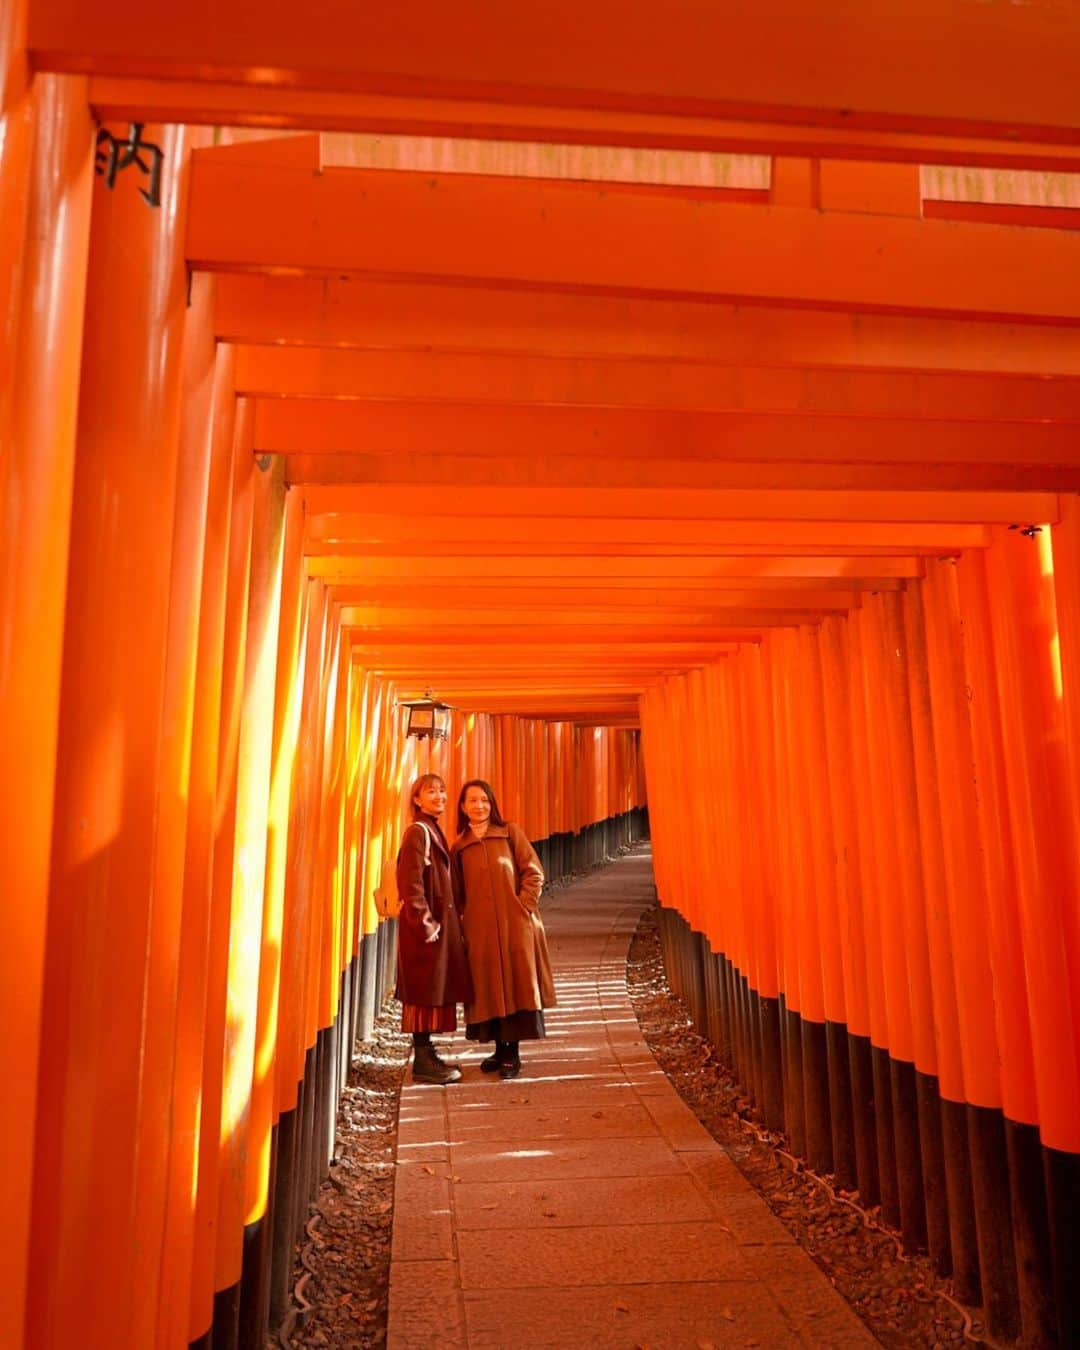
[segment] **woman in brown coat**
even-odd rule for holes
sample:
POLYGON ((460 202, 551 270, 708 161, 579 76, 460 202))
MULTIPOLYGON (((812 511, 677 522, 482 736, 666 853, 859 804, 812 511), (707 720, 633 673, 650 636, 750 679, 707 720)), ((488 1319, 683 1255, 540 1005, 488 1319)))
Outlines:
POLYGON ((440 776, 428 773, 415 780, 410 791, 413 819, 403 836, 396 863, 397 892, 401 903, 398 927, 398 970, 396 996, 402 1003, 402 1031, 412 1032, 414 1049, 412 1076, 415 1081, 444 1084, 461 1078, 460 1069, 441 1060, 431 1042, 431 1032, 453 1032, 456 1028, 456 1004, 470 1001, 472 993, 461 924, 453 894, 448 845, 437 820, 446 807, 447 789, 440 776))
POLYGON ((466 1037, 472 1040, 495 1043, 495 1053, 480 1064, 484 1072, 499 1072, 502 1078, 515 1078, 520 1070, 519 1042, 545 1036, 543 1010, 556 1002, 545 933, 537 907, 544 878, 539 859, 521 828, 503 819, 490 786, 480 779, 465 783, 458 802, 458 836, 450 850, 456 873, 475 994, 466 1008, 466 1037))

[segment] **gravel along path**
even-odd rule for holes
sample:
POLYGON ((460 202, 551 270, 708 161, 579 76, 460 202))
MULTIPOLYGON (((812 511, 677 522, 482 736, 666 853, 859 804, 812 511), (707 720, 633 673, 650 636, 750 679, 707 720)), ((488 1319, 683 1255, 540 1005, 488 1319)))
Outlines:
POLYGON ((271 1346, 324 1347, 340 1350, 383 1346, 386 1338, 398 1102, 411 1039, 400 1032, 400 1006, 389 1000, 376 1023, 373 1041, 355 1046, 353 1066, 340 1106, 336 1153, 329 1180, 321 1188, 307 1225, 308 1241, 298 1254, 295 1272, 301 1312, 288 1338, 273 1338, 271 1346))
POLYGON ((952 1301, 948 1282, 937 1276, 926 1259, 902 1254, 898 1235, 882 1226, 878 1207, 866 1212, 857 1205, 857 1193, 837 1192, 835 1200, 829 1192, 833 1178, 817 1178, 786 1154, 787 1142, 782 1135, 768 1136, 737 1082, 716 1057, 710 1043, 694 1031, 684 1004, 667 986, 654 907, 643 914, 629 952, 627 978, 630 997, 647 1045, 682 1098, 726 1151, 775 1214, 857 1312, 882 1345, 898 1350, 929 1346, 933 1350, 985 1342, 979 1323, 952 1301))

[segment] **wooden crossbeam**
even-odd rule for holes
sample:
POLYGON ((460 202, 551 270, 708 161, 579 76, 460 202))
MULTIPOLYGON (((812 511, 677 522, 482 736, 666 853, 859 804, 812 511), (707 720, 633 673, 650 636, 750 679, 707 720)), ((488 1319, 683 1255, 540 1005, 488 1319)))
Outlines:
POLYGON ((978 372, 1080 375, 1080 328, 783 307, 754 307, 556 292, 524 292, 485 287, 458 288, 434 284, 232 273, 215 278, 215 329, 223 340, 246 344, 278 343, 359 351, 567 358, 780 365, 969 373, 978 372))
POLYGON ((186 253, 193 266, 216 271, 256 270, 427 280, 628 295, 802 304, 983 318, 1023 316, 1062 323, 1080 318, 1080 236, 1073 232, 919 219, 916 190, 909 216, 809 209, 811 201, 797 206, 705 202, 639 193, 610 192, 571 184, 360 170, 320 172, 317 165, 276 164, 210 150, 193 154, 186 253))
POLYGON ((128 0, 98 0, 91 25, 79 0, 30 0, 27 42, 36 68, 103 75, 223 83, 253 87, 369 93, 406 105, 417 97, 483 102, 497 108, 608 112, 618 119, 650 114, 679 118, 720 117, 798 125, 1003 137, 1075 144, 1080 123, 1074 92, 1079 33, 1076 12, 1054 6, 973 6, 961 0, 871 0, 854 15, 844 0, 823 0, 811 6, 787 0, 737 0, 720 7, 696 0, 608 8, 555 0, 526 0, 512 7, 472 0, 448 8, 437 0, 414 0, 408 7, 380 13, 344 0, 329 0, 309 10, 269 7, 256 0, 221 0, 210 24, 198 6, 157 6, 136 16, 128 0))

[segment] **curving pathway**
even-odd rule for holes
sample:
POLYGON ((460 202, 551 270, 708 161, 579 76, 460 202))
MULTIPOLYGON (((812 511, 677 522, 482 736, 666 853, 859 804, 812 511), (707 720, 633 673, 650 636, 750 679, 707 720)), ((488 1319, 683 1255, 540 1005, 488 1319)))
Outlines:
POLYGON ((463 1081, 446 1089, 405 1084, 401 1099, 395 1198, 388 1341, 390 1350, 563 1347, 860 1347, 878 1344, 808 1256, 800 1249, 675 1092, 643 1042, 625 987, 625 957, 641 911, 654 896, 650 858, 637 852, 544 900, 544 911, 560 1003, 546 1018, 549 1038, 524 1050, 522 1076, 509 1082, 492 1081, 477 1067, 485 1052, 457 1037, 449 1052, 464 1069, 463 1081))

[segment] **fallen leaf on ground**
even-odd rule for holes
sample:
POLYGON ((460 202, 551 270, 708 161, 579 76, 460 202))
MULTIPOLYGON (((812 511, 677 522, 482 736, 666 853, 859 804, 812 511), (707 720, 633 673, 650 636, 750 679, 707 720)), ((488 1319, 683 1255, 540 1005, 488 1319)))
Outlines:
POLYGON ((629 1313, 630 1309, 627 1304, 621 1301, 615 1301, 614 1307, 616 1312, 625 1313, 629 1313))
POLYGON ((422 1170, 429 1175, 435 1175, 435 1169, 428 1164, 422 1164, 422 1170))

